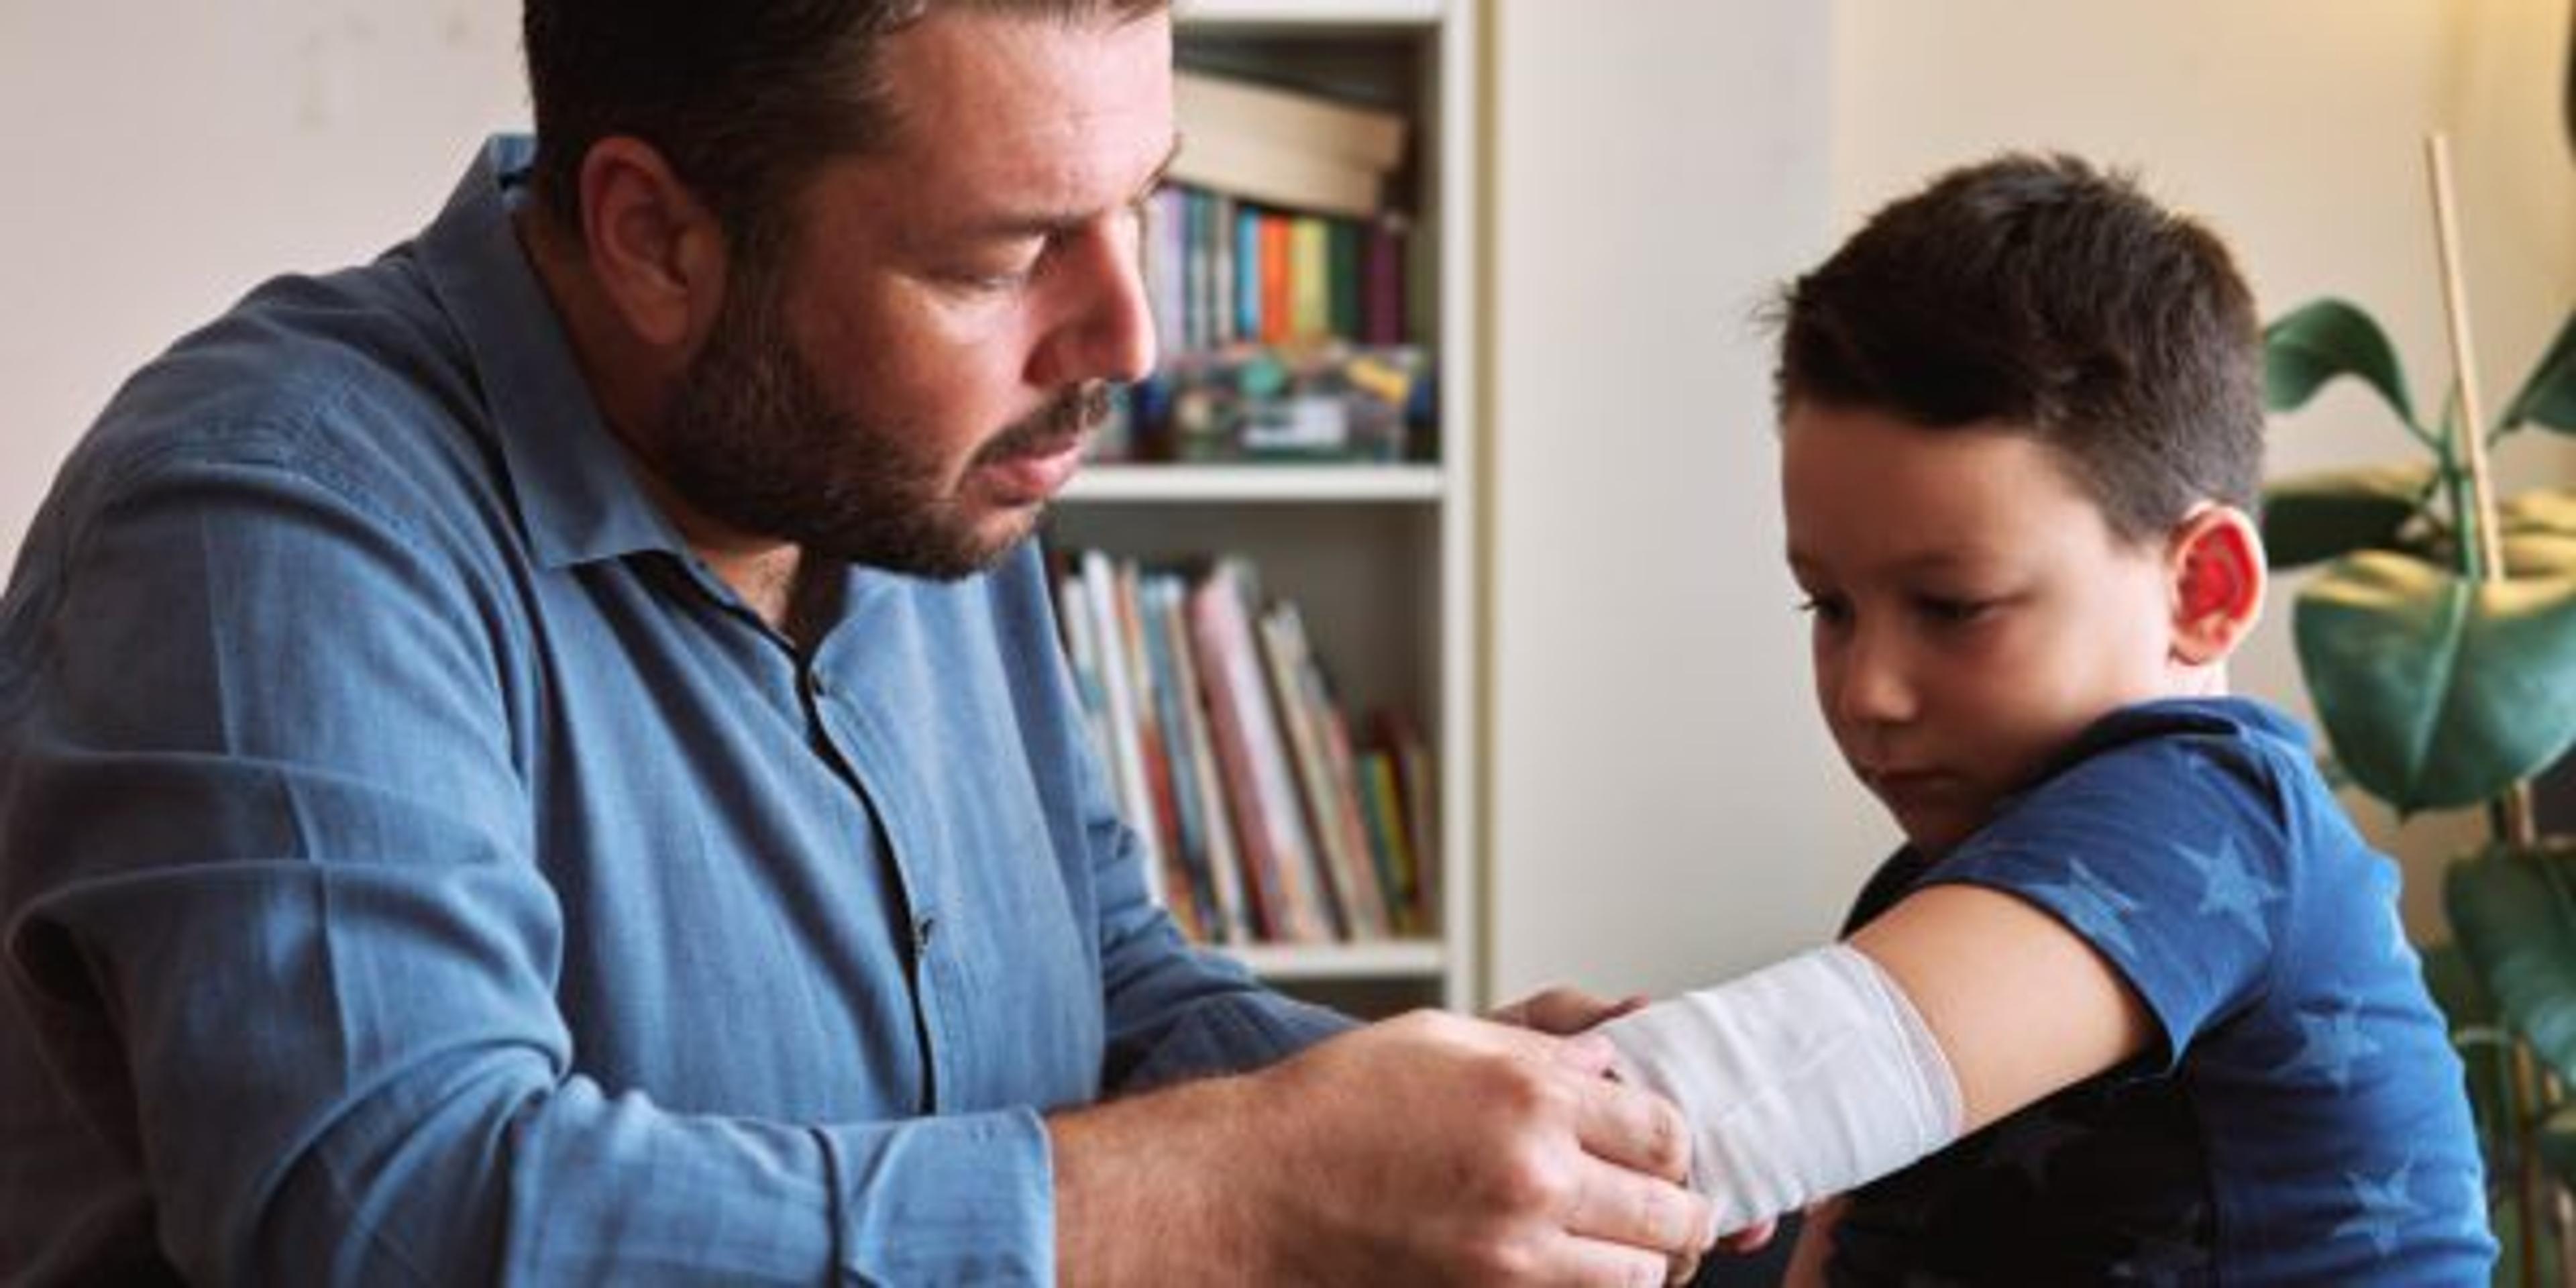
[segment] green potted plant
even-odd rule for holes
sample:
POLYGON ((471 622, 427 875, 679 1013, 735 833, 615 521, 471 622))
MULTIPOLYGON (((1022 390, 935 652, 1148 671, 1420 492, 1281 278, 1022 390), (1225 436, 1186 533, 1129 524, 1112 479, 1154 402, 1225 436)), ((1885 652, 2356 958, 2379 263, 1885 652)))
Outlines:
POLYGON ((2561 1081, 2576 1082, 2576 898, 2562 872, 2564 849, 2538 836, 2524 784, 2576 745, 2576 490, 2539 488, 2496 503, 2485 473, 2486 448, 2532 426, 2576 435, 2576 310, 2496 421, 2472 435, 2456 393, 2431 420, 2419 415, 2393 348, 2373 318, 2352 304, 2327 298, 2280 317, 2263 331, 2267 404, 2276 412, 2298 409, 2330 382, 2349 377, 2369 385, 2421 450, 2415 460, 2288 478, 2267 487, 2263 529, 2274 568, 2322 565, 2294 597, 2293 626, 2300 666, 2341 776, 2399 812, 2489 804, 2491 844, 2447 869, 2444 894, 2459 950, 2432 953, 2427 971, 2467 1048, 2481 1118, 2489 1127, 2491 1172, 2517 1181, 2498 1214, 2511 1254, 2504 1281, 2540 1282, 2560 1257, 2522 1214, 2546 1211, 2538 1181, 2544 1166, 2564 1184, 2576 1178, 2576 1110, 2558 1108, 2519 1055, 2527 1048, 2561 1081), (2489 1041, 2498 1019, 2525 1047, 2489 1041))
MULTIPOLYGON (((2264 328, 2266 400, 2274 412, 2296 409, 2337 378, 2357 378, 2373 389, 2421 449, 2418 460, 2281 479, 2267 489, 2263 532, 2275 569, 2326 564, 2297 594, 2292 619, 2301 668, 2340 770, 2356 786, 2403 814, 2493 801, 2564 755, 2576 738, 2576 490, 2541 488, 2500 502, 2491 521, 2478 510, 2470 449, 2454 398, 2435 419, 2419 416, 2394 349, 2374 319, 2353 304, 2329 298, 2302 307, 2264 328), (2502 552, 2501 577, 2489 576, 2490 548, 2502 552), (2497 539, 2491 547, 2481 526, 2493 522, 2497 539)), ((2572 312, 2537 366, 2485 436, 2481 447, 2533 426, 2576 435, 2576 312, 2572 312)))

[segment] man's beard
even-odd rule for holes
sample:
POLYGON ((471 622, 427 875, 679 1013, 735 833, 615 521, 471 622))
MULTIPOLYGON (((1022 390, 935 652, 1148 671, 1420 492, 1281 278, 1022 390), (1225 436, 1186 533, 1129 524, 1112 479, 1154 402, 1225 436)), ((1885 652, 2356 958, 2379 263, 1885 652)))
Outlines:
MULTIPOLYGON (((735 530, 793 542, 810 554, 928 578, 953 581, 991 568, 1027 537, 1037 524, 1034 506, 1025 521, 998 537, 984 534, 954 496, 943 495, 939 463, 920 451, 908 424, 869 422, 834 405, 786 326, 777 274, 755 270, 739 276, 704 347, 691 363, 654 444, 664 478, 690 505, 735 530)), ((1053 453, 1099 424, 1108 412, 1108 389, 1094 382, 1066 389, 1032 415, 1007 427, 980 446, 967 467, 1053 453)))

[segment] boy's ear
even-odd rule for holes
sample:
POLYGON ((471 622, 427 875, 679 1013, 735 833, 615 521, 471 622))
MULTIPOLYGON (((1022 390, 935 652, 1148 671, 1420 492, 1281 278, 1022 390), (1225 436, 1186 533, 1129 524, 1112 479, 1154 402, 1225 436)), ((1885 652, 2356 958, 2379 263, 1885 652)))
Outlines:
POLYGON ((2230 506, 2211 503, 2193 512, 2173 531, 2169 551, 2174 659, 2190 665, 2207 665, 2224 660, 2259 617, 2266 591, 2267 573, 2260 535, 2250 517, 2230 506))
POLYGON ((727 242, 719 222, 653 146, 632 137, 614 136, 595 142, 580 168, 582 231, 590 269, 607 300, 635 337, 653 348, 690 353, 713 324, 721 304, 727 273, 727 242))

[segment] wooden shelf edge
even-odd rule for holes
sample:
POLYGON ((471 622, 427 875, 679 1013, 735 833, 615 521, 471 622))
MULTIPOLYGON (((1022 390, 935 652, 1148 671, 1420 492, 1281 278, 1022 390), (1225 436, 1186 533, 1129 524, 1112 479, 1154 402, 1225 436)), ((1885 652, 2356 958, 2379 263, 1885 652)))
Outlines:
POLYGON ((1287 464, 1212 465, 1173 464, 1102 464, 1083 467, 1062 495, 1064 501, 1259 502, 1438 502, 1445 496, 1446 478, 1438 465, 1309 465, 1287 464))
POLYGON ((1276 981, 1343 979, 1438 979, 1447 967, 1448 955, 1442 942, 1426 940, 1393 940, 1329 944, 1216 946, 1210 949, 1234 959, 1265 979, 1276 981))

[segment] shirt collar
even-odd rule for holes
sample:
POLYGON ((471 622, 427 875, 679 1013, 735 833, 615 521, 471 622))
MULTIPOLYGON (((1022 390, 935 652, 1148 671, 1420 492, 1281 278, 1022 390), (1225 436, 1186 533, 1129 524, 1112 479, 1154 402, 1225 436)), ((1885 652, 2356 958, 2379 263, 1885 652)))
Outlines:
POLYGON ((553 307, 516 236, 511 214, 528 198, 524 180, 535 146, 527 136, 496 136, 485 144, 436 219, 417 241, 417 253, 437 296, 457 325, 471 354, 531 554, 544 566, 561 567, 658 549, 688 559, 687 546, 640 484, 622 446, 606 426, 553 307))

